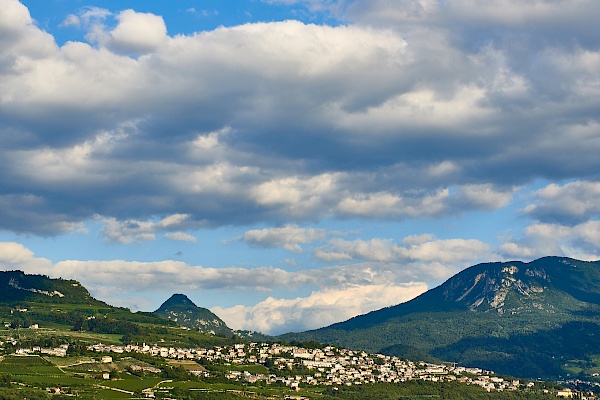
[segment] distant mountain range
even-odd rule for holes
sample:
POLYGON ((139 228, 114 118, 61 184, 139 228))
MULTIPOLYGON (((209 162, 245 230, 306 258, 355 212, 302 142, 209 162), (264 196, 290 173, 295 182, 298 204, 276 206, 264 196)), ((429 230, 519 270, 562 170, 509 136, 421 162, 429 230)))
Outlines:
MULTIPOLYGON (((561 257, 546 257, 527 263, 517 261, 480 264, 464 270, 437 287, 408 302, 369 313, 313 331, 286 334, 270 339, 306 342, 311 340, 418 360, 445 361, 479 367, 514 376, 550 378, 578 373, 578 366, 600 370, 600 262, 587 262, 561 257)), ((20 271, 0 271, 0 315, 5 321, 20 317, 25 322, 46 324, 53 323, 101 333, 119 333, 129 340, 156 340, 167 333, 176 338, 166 327, 180 325, 231 339, 233 332, 221 319, 207 309, 197 306, 183 294, 175 294, 153 313, 131 313, 128 309, 110 306, 96 299, 77 281, 51 278, 40 275, 28 275, 20 271), (28 312, 12 314, 14 309, 18 311, 29 308, 28 312)), ((194 342, 210 340, 203 337, 194 342)), ((255 337, 254 332, 244 337, 255 337)))
POLYGON ((464 270, 437 287, 408 302, 355 317, 350 320, 312 331, 280 335, 279 339, 304 341, 313 340, 409 358, 451 361, 524 377, 555 377, 569 373, 568 366, 579 362, 598 363, 600 356, 600 262, 587 262, 561 257, 546 257, 527 263, 517 261, 480 264, 464 270))
POLYGON ((154 313, 162 317, 173 321, 179 325, 200 330, 204 332, 221 335, 232 336, 233 332, 222 320, 208 309, 196 306, 188 297, 183 294, 174 294, 157 309, 154 313))

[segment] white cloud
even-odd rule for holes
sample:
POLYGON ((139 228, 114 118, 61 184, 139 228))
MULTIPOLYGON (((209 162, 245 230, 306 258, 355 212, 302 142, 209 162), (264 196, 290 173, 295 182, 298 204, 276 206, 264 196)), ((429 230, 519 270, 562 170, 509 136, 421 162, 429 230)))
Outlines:
MULTIPOLYGON (((0 180, 0 229, 12 232, 54 235, 81 229, 84 221, 101 214, 106 239, 122 243, 135 243, 160 237, 192 241, 186 230, 200 226, 282 226, 281 230, 248 231, 246 241, 262 247, 277 246, 298 252, 305 244, 325 240, 321 233, 295 225, 329 218, 398 220, 443 218, 476 210, 494 211, 511 203, 517 187, 525 190, 539 178, 572 183, 551 185, 535 193, 526 214, 540 222, 529 227, 520 238, 509 239, 497 250, 503 255, 525 257, 553 254, 572 254, 589 258, 598 253, 598 198, 600 81, 599 8, 594 0, 480 2, 472 0, 445 2, 430 0, 367 1, 283 0, 286 4, 302 4, 313 10, 329 10, 346 22, 335 27, 291 21, 248 24, 170 37, 161 16, 127 10, 115 15, 107 9, 88 7, 64 20, 62 25, 85 28, 89 44, 71 41, 59 47, 52 36, 38 27, 25 6, 15 0, 0 0, 0 180)), ((316 259, 347 264, 298 274, 276 269, 208 269, 175 262, 145 263, 74 261, 51 265, 17 245, 6 250, 12 265, 81 274, 100 293, 139 287, 133 278, 116 279, 129 269, 144 283, 172 289, 167 279, 196 288, 269 288, 275 285, 313 285, 327 291, 335 284, 380 285, 384 276, 391 282, 407 282, 406 276, 443 278, 470 262, 491 256, 492 249, 482 241, 461 239, 438 240, 432 234, 396 239, 333 240, 314 252, 316 259)))
POLYGON ((86 39, 91 43, 105 47, 119 54, 128 55, 140 55, 150 53, 156 50, 167 41, 167 29, 162 16, 146 13, 137 12, 131 9, 124 10, 115 15, 107 9, 95 7, 84 7, 78 15, 71 14, 61 23, 62 27, 72 26, 77 27, 83 26, 87 30, 86 39), (111 29, 107 24, 107 20, 113 16, 117 22, 116 26, 111 29))
POLYGON ((34 253, 21 244, 14 242, 0 242, 0 264, 5 270, 18 269, 22 269, 26 268, 30 270, 34 268, 34 270, 47 268, 51 265, 51 261, 47 259, 34 257, 34 253))
POLYGON ((120 221, 114 218, 104 218, 102 221, 104 225, 103 232, 105 238, 110 241, 122 244, 128 244, 150 240, 155 240, 154 227, 154 223, 149 221, 128 220, 120 221))
MULTIPOLYGON (((173 230, 200 226, 201 224, 189 220, 190 215, 186 214, 173 214, 157 222, 150 220, 143 221, 141 220, 129 219, 120 221, 115 218, 96 216, 97 220, 101 221, 104 226, 103 233, 106 240, 122 244, 131 244, 156 239, 156 233, 163 230, 173 230)), ((196 238, 189 234, 179 231, 166 233, 164 237, 175 240, 195 242, 196 238)))
POLYGON ((465 209, 494 210, 506 206, 511 200, 516 189, 515 187, 507 190, 499 190, 491 184, 472 184, 457 187, 458 192, 454 201, 456 204, 456 208, 465 209))
MULTIPOLYGON (((0 14, 0 47, 2 51, 0 55, 0 80, 7 73, 20 73, 19 63, 20 59, 25 58, 45 57, 51 55, 56 52, 57 48, 52 36, 38 29, 31 17, 27 8, 16 0, 0 0, 0 9, 3 11, 0 14)), ((0 99, 6 100, 7 94, 3 88, 3 94, 0 94, 0 99)))
POLYGON ((428 262, 436 261, 442 263, 456 264, 457 263, 480 259, 490 255, 492 249, 489 245, 479 240, 473 239, 448 239, 444 240, 434 240, 398 249, 401 256, 411 260, 416 260, 428 262))
POLYGON ((118 21, 118 25, 111 31, 107 35, 103 41, 108 48, 119 53, 128 54, 143 54, 152 52, 167 41, 167 29, 162 17, 149 13, 140 13, 130 9, 120 12, 116 17, 118 21))
POLYGON ((525 209, 526 213, 542 221, 573 223, 581 222, 591 218, 600 216, 600 203, 598 199, 600 196, 600 182, 581 181, 577 181, 561 185, 555 184, 551 184, 533 194, 535 202, 528 205, 525 209))
POLYGON ((269 228, 258 230, 251 230, 246 232, 239 240, 243 241, 253 246, 268 248, 282 247, 293 252, 302 252, 301 244, 309 243, 322 240, 326 237, 327 231, 322 229, 308 228, 303 228, 293 225, 287 225, 280 228, 269 228))
POLYGON ((244 306, 240 305, 228 308, 215 307, 211 309, 232 328, 251 330, 271 334, 279 334, 291 331, 301 331, 318 328, 348 319, 354 316, 407 301, 426 291, 427 287, 423 282, 391 285, 373 285, 357 286, 341 289, 331 289, 314 292, 305 298, 287 299, 276 299, 271 297, 253 306, 244 306))
POLYGON ((192 235, 189 234, 184 232, 167 232, 166 234, 165 232, 165 237, 172 240, 179 241, 191 242, 193 243, 197 242, 197 238, 192 235))
POLYGON ((356 260, 380 263, 380 267, 400 273, 404 270, 411 270, 412 275, 422 279, 426 276, 435 280, 447 278, 458 270, 478 261, 488 260, 493 254, 492 246, 475 239, 445 239, 441 240, 430 234, 423 235, 406 237, 400 245, 389 239, 354 240, 334 239, 330 240, 327 246, 317 250, 314 254, 319 260, 328 262, 337 261, 356 260))
POLYGON ((599 260, 600 256, 600 221, 588 221, 574 226, 569 225, 538 223, 532 224, 526 228, 522 237, 506 241, 500 247, 498 252, 507 258, 514 257, 524 258, 529 260, 548 255, 566 256, 586 260, 599 260))
POLYGON ((352 260, 353 256, 345 252, 338 251, 324 250, 314 250, 314 256, 318 259, 325 262, 335 262, 352 260))
MULTIPOLYGON (((448 188, 440 189, 433 193, 426 194, 420 193, 407 193, 411 196, 403 196, 386 192, 367 194, 358 194, 342 199, 338 205, 337 210, 342 216, 355 216, 377 218, 392 218, 396 219, 446 216, 453 213, 459 213, 476 210, 494 210, 506 206, 512 198, 516 188, 500 189, 491 184, 468 184, 456 186, 452 191, 448 188)), ((446 165, 438 165, 431 168, 442 169, 432 175, 438 177, 438 173, 453 167, 446 165)))
MULTIPOLYGON (((153 262, 135 262, 119 260, 102 261, 96 260, 85 261, 77 260, 67 260, 54 263, 47 259, 36 257, 31 250, 18 243, 10 242, 0 242, 0 263, 4 269, 20 269, 27 273, 39 274, 78 280, 93 293, 127 293, 142 292, 151 287, 157 290, 166 291, 211 289, 224 290, 264 290, 279 287, 292 288, 307 284, 314 284, 316 279, 306 272, 288 272, 274 267, 240 268, 207 268, 200 266, 192 266, 182 262, 170 260, 153 262)), ((100 300, 108 300, 109 296, 100 300)))
POLYGON ((85 24, 89 26, 103 21, 113 15, 109 10, 97 7, 87 6, 82 9, 80 14, 80 18, 84 21, 85 24))
POLYGON ((404 198, 401 196, 383 192, 366 195, 362 194, 357 196, 343 199, 338 206, 338 210, 342 215, 368 217, 387 218, 433 216, 440 213, 445 210, 445 202, 450 194, 446 188, 430 195, 414 198, 404 198))
POLYGON ((60 25, 60 27, 79 27, 81 26, 81 22, 80 18, 76 15, 70 13, 60 25))
MULTIPOLYGON (((344 255, 349 258, 356 259, 387 262, 396 260, 398 247, 389 239, 380 239, 376 238, 367 241, 359 239, 353 241, 349 241, 342 239, 330 239, 329 246, 332 250, 333 260, 340 259, 344 255)), ((325 251, 321 251, 314 254, 318 257, 320 254, 324 259, 331 258, 332 256, 325 251)))
POLYGON ((403 237, 402 243, 409 246, 420 245, 428 242, 435 241, 436 239, 435 235, 431 234, 423 234, 419 235, 411 235, 404 238, 403 237))
POLYGON ((338 178, 337 174, 331 174, 328 173, 312 177, 304 178, 296 176, 273 180, 260 184, 253 189, 253 198, 259 205, 275 207, 280 207, 283 211, 289 215, 299 217, 313 215, 320 212, 327 205, 328 201, 338 196, 335 193, 338 178))
POLYGON ((157 226, 161 228, 169 228, 176 227, 180 226, 188 220, 189 220, 190 216, 189 214, 175 214, 164 218, 164 219, 158 222, 157 226))
POLYGON ((351 3, 346 14, 346 18, 352 18, 359 21, 375 24, 393 24, 410 27, 427 22, 433 26, 442 27, 448 27, 452 23, 461 23, 466 27, 483 25, 495 28, 516 29, 530 27, 538 30, 547 25, 556 25, 564 21, 565 26, 570 26, 572 30, 582 29, 573 26, 573 18, 580 17, 580 23, 587 28, 592 18, 597 16, 598 12, 593 0, 559 1, 534 0, 525 2, 517 0, 510 0, 499 2, 484 2, 472 0, 461 0, 449 2, 442 2, 434 0, 401 0, 392 2, 384 0, 358 0, 351 3))

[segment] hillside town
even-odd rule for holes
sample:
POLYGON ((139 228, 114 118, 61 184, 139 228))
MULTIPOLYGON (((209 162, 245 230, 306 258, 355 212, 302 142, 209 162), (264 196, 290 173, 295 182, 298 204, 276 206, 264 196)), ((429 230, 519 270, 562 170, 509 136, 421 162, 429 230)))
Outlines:
MULTIPOLYGON (((208 348, 185 348, 163 347, 156 345, 110 345, 100 343, 86 347, 88 350, 99 354, 98 360, 102 363, 109 364, 113 362, 113 358, 119 358, 132 353, 144 354, 164 359, 196 361, 199 368, 188 371, 191 375, 208 378, 212 373, 201 365, 214 365, 233 366, 224 376, 231 381, 252 384, 259 383, 284 385, 293 390, 298 390, 304 386, 347 386, 381 382, 396 383, 417 380, 436 382, 459 382, 469 385, 479 385, 487 391, 528 391, 539 390, 544 393, 552 393, 557 397, 566 398, 595 399, 593 393, 568 389, 550 390, 536 387, 538 382, 504 378, 495 374, 491 371, 448 364, 436 364, 404 360, 393 356, 356 351, 330 346, 322 348, 307 348, 276 343, 250 343, 208 348), (269 373, 253 373, 244 370, 243 366, 258 364, 268 367, 269 373)), ((68 345, 63 345, 54 349, 45 349, 38 347, 27 349, 22 348, 17 350, 15 354, 24 355, 35 353, 62 356, 67 355, 68 345)), ((160 369, 149 366, 135 366, 131 369, 151 373, 161 373, 160 369)), ((104 374, 104 379, 109 379, 109 374, 104 374)))

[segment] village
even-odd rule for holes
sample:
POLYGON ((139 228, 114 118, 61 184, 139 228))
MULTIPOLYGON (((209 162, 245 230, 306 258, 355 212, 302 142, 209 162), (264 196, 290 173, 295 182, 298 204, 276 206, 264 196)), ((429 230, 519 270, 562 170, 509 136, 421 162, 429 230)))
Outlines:
MULTIPOLYGON (((192 375, 208 378, 210 374, 209 370, 201 366, 211 364, 227 366, 238 366, 228 371, 225 376, 228 380, 251 384, 259 383, 284 385, 293 390, 298 390, 302 386, 348 386, 382 382, 397 383, 415 380, 438 382, 456 381, 469 385, 479 385, 487 391, 497 391, 540 390, 547 394, 550 390, 535 388, 538 382, 504 378, 495 374, 491 371, 448 364, 436 364, 404 360, 393 356, 374 354, 329 346, 322 348, 307 348, 276 343, 242 343, 229 346, 218 346, 211 348, 185 348, 163 347, 156 345, 110 345, 100 343, 86 347, 86 349, 100 354, 98 361, 109 365, 115 358, 134 353, 144 354, 164 359, 197 361, 199 368, 188 372, 192 375), (244 365, 260 364, 269 367, 269 373, 253 373, 243 370, 244 365)), ((54 349, 44 349, 40 347, 17 349, 16 355, 26 355, 36 353, 57 356, 67 356, 68 344, 54 349)), ((556 397, 568 398, 595 399, 592 393, 586 393, 568 389, 560 389, 552 392, 556 397)), ((150 373, 161 373, 160 369, 147 366, 133 366, 134 370, 140 370, 150 373)), ((104 373, 104 379, 109 379, 110 375, 104 373)))

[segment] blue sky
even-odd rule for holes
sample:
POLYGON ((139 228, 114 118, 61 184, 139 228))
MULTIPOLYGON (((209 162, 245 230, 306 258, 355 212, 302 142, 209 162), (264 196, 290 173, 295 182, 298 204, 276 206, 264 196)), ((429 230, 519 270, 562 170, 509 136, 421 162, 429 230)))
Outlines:
POLYGON ((600 10, 593 0, 541 1, 332 0, 176 1, 32 1, 0 0, 0 237, 0 267, 79 280, 99 299, 135 310, 154 310, 173 293, 185 293, 198 305, 211 308, 233 328, 275 333, 316 328, 410 299, 473 264, 490 261, 529 260, 552 254, 588 260, 600 259, 600 161, 600 33, 596 28, 600 10))

